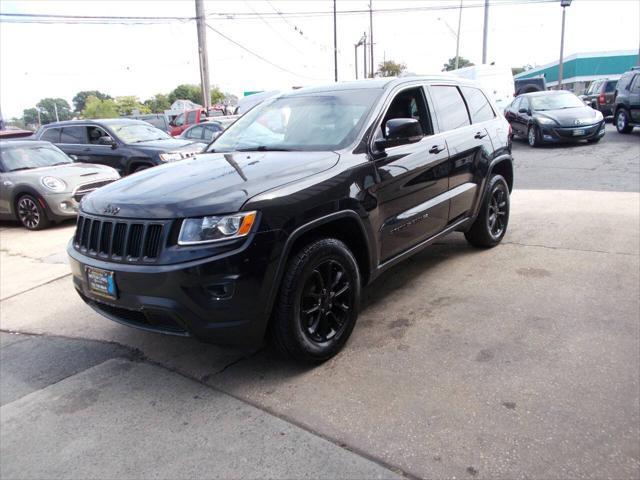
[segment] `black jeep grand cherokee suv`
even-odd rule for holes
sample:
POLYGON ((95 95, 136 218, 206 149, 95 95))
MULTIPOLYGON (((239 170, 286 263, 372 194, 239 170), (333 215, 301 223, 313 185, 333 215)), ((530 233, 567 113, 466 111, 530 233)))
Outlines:
POLYGON ((83 200, 76 233, 68 247, 74 284, 81 297, 97 311, 115 321, 151 331, 198 337, 222 343, 260 343, 267 332, 277 347, 298 360, 321 362, 336 354, 346 342, 356 322, 361 286, 451 231, 463 231, 471 244, 489 248, 501 242, 507 227, 513 175, 509 126, 475 84, 447 77, 407 77, 396 79, 380 79, 297 90, 265 101, 231 126, 203 154, 183 161, 150 169, 100 189, 83 200))

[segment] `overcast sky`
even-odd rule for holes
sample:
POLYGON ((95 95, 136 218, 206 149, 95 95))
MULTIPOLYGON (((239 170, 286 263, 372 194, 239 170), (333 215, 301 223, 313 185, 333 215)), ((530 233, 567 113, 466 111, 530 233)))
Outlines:
MULTIPOLYGON (((70 102, 77 91, 97 89, 113 96, 136 95, 143 100, 157 93, 166 93, 181 83, 199 83, 196 28, 193 21, 154 25, 89 25, 0 23, 0 107, 5 118, 16 117, 43 97, 61 97, 70 102)), ((288 18, 272 17, 276 12, 331 12, 332 0, 221 0, 204 1, 209 25, 290 73, 261 61, 210 30, 207 34, 212 85, 239 96, 246 90, 268 90, 333 81, 333 15, 300 16, 288 18), (271 18, 234 18, 233 13, 270 12, 271 18)), ((381 61, 384 57, 405 63, 410 71, 418 73, 439 72, 447 59, 455 55, 455 34, 458 18, 458 0, 409 1, 393 0, 373 0, 374 9, 429 7, 445 7, 449 9, 374 14, 375 62, 381 61)), ((558 59, 562 10, 559 3, 512 5, 515 0, 491 0, 488 61, 511 66, 544 64, 558 59)), ((567 10, 565 54, 613 50, 637 50, 640 42, 640 2, 636 0, 574 0, 567 10)), ((195 13, 194 0, 90 1, 24 1, 0 0, 0 12, 84 15, 193 17, 195 13)), ((339 80, 354 79, 354 44, 369 27, 368 14, 338 14, 339 80)), ((483 8, 465 8, 462 12, 460 55, 477 63, 481 63, 483 8)), ((368 0, 337 0, 338 11, 367 9, 368 0)), ((465 6, 482 5, 484 0, 463 0, 465 6)))

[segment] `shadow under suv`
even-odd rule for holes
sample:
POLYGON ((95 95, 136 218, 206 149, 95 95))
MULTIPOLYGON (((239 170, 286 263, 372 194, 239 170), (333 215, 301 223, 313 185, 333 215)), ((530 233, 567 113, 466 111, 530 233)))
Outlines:
POLYGON ((117 322, 156 332, 195 336, 218 343, 257 344, 267 335, 281 351, 300 361, 321 362, 335 355, 348 340, 357 319, 361 287, 389 268, 452 231, 463 231, 471 245, 488 248, 500 243, 507 229, 513 174, 509 125, 474 82, 435 76, 378 79, 297 90, 269 99, 245 115, 220 135, 205 153, 176 164, 164 165, 124 179, 91 194, 82 200, 76 232, 68 247, 74 285, 81 297, 95 310, 117 322))

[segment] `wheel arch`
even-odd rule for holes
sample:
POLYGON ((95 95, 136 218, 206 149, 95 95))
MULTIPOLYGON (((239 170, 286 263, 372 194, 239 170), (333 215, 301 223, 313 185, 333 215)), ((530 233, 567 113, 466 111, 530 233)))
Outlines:
POLYGON ((136 168, 140 166, 147 165, 150 167, 156 166, 155 165, 152 159, 148 157, 133 157, 128 160, 126 170, 126 174, 128 175, 134 172, 136 168))
POLYGON ((488 178, 495 174, 499 174, 503 176, 507 182, 509 189, 510 194, 513 190, 514 175, 513 168, 513 163, 511 158, 507 156, 503 158, 501 156, 493 162, 490 167, 488 174, 488 178))
POLYGON ((11 202, 12 214, 15 219, 18 219, 17 207, 17 203, 20 198, 25 195, 29 195, 35 198, 44 210, 48 218, 50 218, 51 214, 50 210, 46 201, 43 197, 37 190, 30 186, 26 185, 23 185, 18 187, 14 190, 11 202))

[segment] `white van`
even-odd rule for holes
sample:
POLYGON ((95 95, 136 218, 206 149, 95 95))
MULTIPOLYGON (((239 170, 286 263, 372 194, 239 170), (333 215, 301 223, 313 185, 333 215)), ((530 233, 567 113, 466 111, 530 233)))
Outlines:
POLYGON ((483 64, 459 69, 448 72, 460 77, 477 81, 488 93, 493 95, 493 100, 501 112, 512 102, 515 90, 512 72, 510 67, 483 64))

